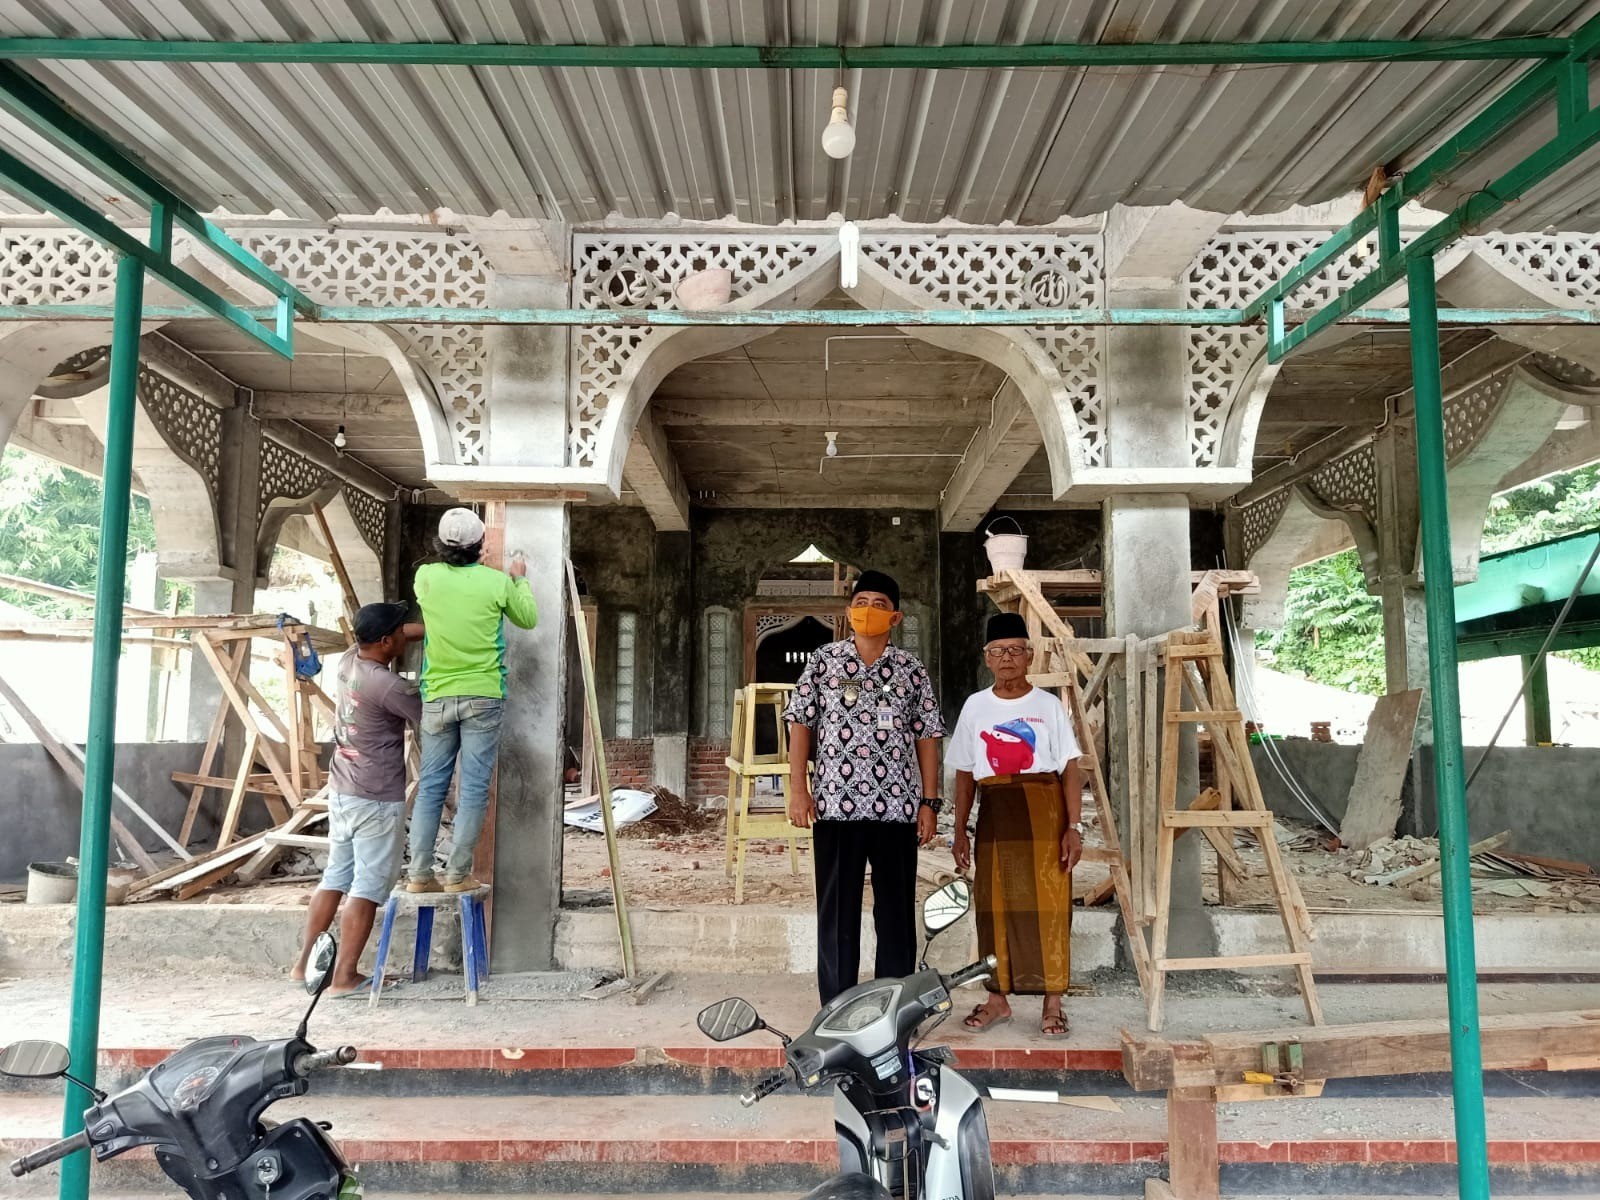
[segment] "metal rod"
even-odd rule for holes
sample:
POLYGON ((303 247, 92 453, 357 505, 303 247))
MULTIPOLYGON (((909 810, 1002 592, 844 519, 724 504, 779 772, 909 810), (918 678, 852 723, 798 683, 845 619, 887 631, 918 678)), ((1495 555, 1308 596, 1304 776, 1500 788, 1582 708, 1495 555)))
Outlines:
MULTIPOLYGON (((93 1085, 97 1068, 116 725, 118 672, 122 638, 121 614, 125 593, 126 551, 131 501, 132 456, 144 268, 138 259, 126 256, 118 260, 109 388, 109 411, 105 441, 102 506, 81 827, 69 1047, 79 1078, 93 1085)), ((60 1200, 86 1200, 89 1190, 89 1155, 79 1150, 63 1162, 59 1192, 60 1200)), ((63 1123, 63 1136, 73 1136, 83 1128, 82 1113, 94 1100, 81 1086, 68 1084, 63 1123)))
POLYGON ((1489 1186, 1472 905, 1468 823, 1465 796, 1444 427, 1435 270, 1431 256, 1420 256, 1409 261, 1407 277, 1412 320, 1410 342, 1420 487, 1422 550, 1434 734, 1435 782, 1439 820, 1454 1115, 1458 1163, 1458 1189, 1461 1200, 1489 1200, 1489 1186))
POLYGON ((1572 48, 1569 38, 1528 36, 1495 38, 1089 44, 1083 43, 841 46, 835 45, 627 45, 425 42, 395 43, 310 41, 306 42, 17 37, 0 39, 0 59, 331 64, 681 69, 809 69, 833 72, 843 69, 960 69, 1265 64, 1560 59, 1572 48))
MULTIPOLYGON (((1262 326, 1266 322, 1238 308, 1107 308, 991 310, 939 309, 880 310, 862 309, 770 309, 690 310, 369 306, 319 306, 305 324, 381 324, 391 322, 484 326, 653 326, 657 327, 778 326, 1102 326, 1125 325, 1166 326, 1262 326)), ((1449 309, 1439 312, 1439 324, 1458 326, 1524 325, 1529 326, 1600 325, 1600 309, 1449 309)), ((0 322, 53 320, 104 321, 114 319, 114 306, 97 304, 0 305, 0 322)), ((1407 326, 1410 317, 1404 308, 1360 308, 1341 315, 1335 324, 1407 326)), ((154 322, 204 319, 214 314, 201 307, 186 305, 149 305, 142 308, 142 320, 154 322)), ((268 320, 276 309, 243 306, 236 311, 255 320, 268 320)))

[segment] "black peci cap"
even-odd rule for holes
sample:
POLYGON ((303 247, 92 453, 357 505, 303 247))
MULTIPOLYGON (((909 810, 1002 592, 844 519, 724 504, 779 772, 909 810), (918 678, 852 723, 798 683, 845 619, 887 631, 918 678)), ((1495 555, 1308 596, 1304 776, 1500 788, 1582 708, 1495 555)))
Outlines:
POLYGON ((405 605, 392 603, 371 603, 360 608, 356 615, 353 628, 357 641, 364 645, 374 644, 398 630, 406 621, 409 611, 405 605))
POLYGON ((1025 620, 1020 614, 1002 612, 990 617, 986 625, 985 644, 1005 639, 1029 639, 1029 634, 1025 620))
POLYGON ((854 582, 851 593, 852 597, 863 591, 880 593, 888 596, 894 609, 898 610, 900 606, 900 591, 898 583, 886 573, 874 570, 865 570, 854 582))

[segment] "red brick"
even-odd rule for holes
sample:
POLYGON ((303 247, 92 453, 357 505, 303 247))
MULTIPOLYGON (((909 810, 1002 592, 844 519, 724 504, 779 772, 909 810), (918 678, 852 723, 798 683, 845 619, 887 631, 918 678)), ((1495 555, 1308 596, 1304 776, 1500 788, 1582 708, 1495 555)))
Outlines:
POLYGON ((506 1162, 595 1162, 600 1161, 600 1144, 592 1141, 529 1138, 525 1139, 502 1139, 500 1145, 500 1160, 506 1162))
MULTIPOLYGON (((342 1144, 347 1157, 357 1162, 370 1161, 408 1162, 422 1161, 424 1157, 424 1144, 419 1141, 386 1140, 376 1139, 355 1139, 342 1144)), ((436 1143, 431 1141, 426 1145, 430 1156, 436 1143)))
POLYGON ((583 1068, 604 1068, 633 1065, 637 1058, 637 1051, 630 1047, 568 1047, 564 1053, 564 1066, 570 1069, 583 1068))
POLYGON ((827 1161, 829 1157, 837 1153, 837 1142, 831 1141, 798 1139, 781 1141, 775 1140, 747 1141, 738 1142, 737 1161, 744 1163, 809 1163, 827 1161))
POLYGON ((1066 1069, 1067 1053, 1064 1049, 995 1049, 994 1054, 994 1069, 1027 1069, 1060 1070, 1066 1069))
POLYGON ((1167 1142, 1145 1142, 1135 1141, 1130 1144, 1131 1160, 1135 1162, 1156 1161, 1164 1161, 1167 1156, 1167 1142))
POLYGON ((997 1164, 1023 1165, 1076 1163, 1085 1164, 1128 1163, 1132 1161, 1132 1143, 1118 1140, 1090 1141, 1030 1140, 1026 1141, 1001 1141, 993 1144, 993 1159, 997 1164))
POLYGON ((560 1069, 565 1065, 565 1052, 561 1047, 548 1048, 505 1048, 489 1052, 489 1064, 492 1069, 507 1071, 517 1070, 560 1069))
POLYGON ((1225 1162, 1290 1162, 1290 1142, 1222 1142, 1219 1146, 1219 1160, 1225 1162))
POLYGON ((1066 1059, 1066 1069, 1072 1070, 1121 1072, 1123 1063, 1122 1051, 1111 1049, 1067 1049, 1065 1053, 1066 1059))
POLYGON ((1486 1143, 1487 1161, 1492 1163, 1525 1165, 1528 1160, 1528 1143, 1521 1141, 1490 1141, 1486 1143))
POLYGON ((430 1161, 474 1162, 485 1161, 500 1161, 502 1142, 496 1139, 441 1139, 423 1143, 426 1158, 430 1161))
POLYGON ((1423 1162, 1440 1163, 1452 1161, 1448 1151, 1451 1144, 1436 1140, 1416 1140, 1412 1141, 1370 1141, 1368 1145, 1369 1161, 1374 1163, 1393 1162, 1423 1162))
POLYGON ((418 1051, 418 1064, 421 1069, 442 1070, 465 1069, 480 1069, 491 1065, 491 1052, 483 1049, 423 1049, 418 1051))
POLYGON ((1527 1161, 1533 1163, 1572 1162, 1600 1162, 1600 1140, 1530 1140, 1525 1144, 1527 1161))
POLYGON ((1290 1148, 1290 1161, 1298 1163, 1366 1162, 1368 1155, 1368 1143, 1364 1141, 1340 1140, 1293 1142, 1290 1148))
POLYGON ((421 1066, 419 1049, 389 1048, 382 1048, 362 1049, 361 1060, 370 1063, 381 1063, 385 1069, 417 1069, 421 1066))
POLYGON ((662 1052, 668 1060, 685 1066, 704 1067, 709 1066, 710 1047, 698 1046, 696 1047, 673 1047, 663 1048, 662 1052))

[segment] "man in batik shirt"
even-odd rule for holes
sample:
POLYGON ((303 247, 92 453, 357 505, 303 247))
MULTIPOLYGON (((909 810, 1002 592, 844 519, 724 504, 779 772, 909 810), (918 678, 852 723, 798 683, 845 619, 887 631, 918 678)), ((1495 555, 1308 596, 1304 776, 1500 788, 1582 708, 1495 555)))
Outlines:
POLYGON ((934 839, 940 802, 937 740, 945 733, 928 672, 914 656, 889 643, 890 631, 901 622, 899 585, 887 574, 867 570, 855 581, 847 613, 853 636, 818 649, 810 658, 783 714, 789 729, 790 789, 788 816, 796 826, 812 828, 818 908, 818 983, 824 1005, 859 981, 862 895, 867 867, 871 868, 877 948, 875 977, 898 977, 915 971, 917 955, 915 908, 917 850, 934 839))

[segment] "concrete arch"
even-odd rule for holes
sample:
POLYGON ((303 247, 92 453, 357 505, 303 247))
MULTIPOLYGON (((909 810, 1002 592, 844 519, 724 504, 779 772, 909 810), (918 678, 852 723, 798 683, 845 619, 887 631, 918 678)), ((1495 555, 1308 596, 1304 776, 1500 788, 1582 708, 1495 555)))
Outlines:
MULTIPOLYGON (((1071 401, 1044 349, 1021 328, 974 325, 958 327, 900 326, 906 335, 949 350, 981 358, 1000 368, 1018 386, 1040 429, 1051 466, 1052 488, 1058 497, 1072 485, 1074 475, 1084 469, 1083 454, 1071 401)), ((743 345, 774 332, 771 328, 697 327, 657 331, 629 364, 609 398, 616 414, 609 412, 600 432, 595 458, 612 492, 620 496, 625 462, 632 437, 657 386, 671 370, 693 360, 743 345)), ((829 249, 802 267, 733 302, 729 307, 746 311, 766 308, 811 307, 837 288, 865 308, 935 309, 944 306, 939 299, 897 279, 867 259, 858 263, 858 284, 840 289, 837 249, 829 249)))
POLYGON ((346 502, 342 487, 332 500, 324 505, 324 515, 349 577, 358 602, 362 604, 378 602, 386 598, 383 565, 379 557, 362 535, 346 502))
POLYGON ((321 506, 326 510, 338 496, 344 481, 329 476, 323 485, 309 494, 301 497, 276 497, 269 501, 261 516, 254 556, 255 579, 266 578, 274 549, 278 543, 285 523, 293 516, 308 516, 314 507, 321 506))
MULTIPOLYGON (((1447 270, 1439 271, 1438 290, 1441 299, 1460 307, 1508 309, 1531 308, 1572 308, 1580 305, 1561 290, 1519 268, 1493 252, 1475 248, 1447 270)), ((1600 328, 1581 326, 1547 326, 1505 325, 1496 327, 1497 336, 1533 350, 1566 358, 1593 372, 1600 372, 1600 328)))
POLYGON ((1283 625, 1289 577, 1293 569, 1350 548, 1353 543, 1352 526, 1340 514, 1314 503, 1301 487, 1290 487, 1286 506, 1271 534, 1243 566, 1256 573, 1260 581, 1260 594, 1242 597, 1241 625, 1251 629, 1274 629, 1283 625))
MULTIPOLYGON (((328 323, 307 327, 320 341, 372 355, 388 362, 403 390, 423 445, 426 469, 457 463, 456 453, 443 402, 431 373, 415 358, 405 335, 389 325, 343 324, 328 323)), ((263 288, 222 277, 210 269, 209 262, 194 252, 190 241, 188 252, 173 256, 181 269, 225 296, 231 296, 245 303, 264 304, 271 300, 263 288)))

